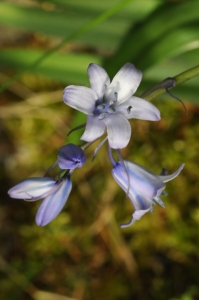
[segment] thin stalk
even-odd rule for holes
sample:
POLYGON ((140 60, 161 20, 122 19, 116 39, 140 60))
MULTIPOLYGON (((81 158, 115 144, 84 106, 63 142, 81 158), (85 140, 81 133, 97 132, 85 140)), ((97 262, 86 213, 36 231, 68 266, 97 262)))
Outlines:
POLYGON ((52 170, 57 166, 58 162, 56 160, 56 162, 52 164, 54 165, 51 165, 45 173, 44 176, 45 177, 49 174, 51 170, 52 170))
POLYGON ((98 145, 94 151, 94 152, 93 156, 92 161, 94 160, 99 150, 107 140, 108 139, 108 135, 106 138, 101 141, 99 145, 98 145))
POLYGON ((70 130, 68 134, 66 135, 68 136, 73 132, 80 129, 84 128, 86 125, 86 123, 85 123, 83 124, 82 124, 70 130))
POLYGON ((125 163, 122 156, 120 151, 119 149, 115 149, 116 152, 120 161, 122 164, 127 176, 128 186, 126 194, 127 199, 129 195, 130 185, 130 180, 129 175, 126 164, 125 163))
POLYGON ((108 155, 111 163, 113 167, 115 167, 117 163, 116 162, 114 158, 113 159, 112 150, 111 148, 108 144, 108 155))
POLYGON ((145 99, 149 101, 153 100, 155 98, 165 92, 168 92, 165 90, 169 88, 169 89, 181 84, 195 77, 199 76, 199 65, 196 66, 177 75, 175 77, 166 79, 148 90, 143 93, 140 97, 145 99), (172 80, 174 84, 168 87, 165 83, 167 84, 166 80, 168 80, 168 79, 172 80))

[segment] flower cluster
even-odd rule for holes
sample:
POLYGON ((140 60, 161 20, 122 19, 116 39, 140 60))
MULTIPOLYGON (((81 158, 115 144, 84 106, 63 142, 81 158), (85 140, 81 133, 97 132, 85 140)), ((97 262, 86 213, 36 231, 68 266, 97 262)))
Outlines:
POLYGON ((42 177, 26 179, 9 190, 8 193, 10 197, 18 199, 23 199, 27 201, 35 201, 39 199, 43 199, 36 216, 36 221, 37 225, 42 226, 46 225, 54 219, 60 213, 66 202, 71 191, 72 187, 71 175, 75 168, 82 166, 86 160, 84 152, 80 147, 72 144, 68 144, 60 148, 58 155, 58 159, 49 169, 46 174, 46 175, 53 169, 58 165, 60 170, 56 176, 54 176, 59 178, 56 180, 52 178, 48 177, 42 177), (60 177, 61 173, 64 176, 60 177))
MULTIPOLYGON (((156 121, 160 121, 160 112, 154 105, 143 99, 133 96, 137 89, 142 78, 142 72, 136 69, 134 65, 130 63, 126 63, 118 72, 111 82, 109 76, 103 68, 96 64, 90 64, 88 68, 88 73, 90 84, 90 88, 81 86, 67 86, 64 91, 63 96, 64 103, 86 114, 87 118, 86 124, 81 125, 74 129, 85 127, 81 140, 88 142, 86 147, 106 133, 106 136, 96 149, 95 154, 104 142, 108 141, 108 153, 110 161, 113 167, 112 172, 113 177, 130 199, 134 207, 134 211, 132 219, 129 223, 121 226, 122 228, 130 225, 141 218, 147 211, 153 211, 153 206, 157 203, 163 207, 165 207, 160 195, 164 195, 165 183, 175 178, 183 168, 184 164, 181 164, 177 171, 170 175, 165 175, 165 169, 159 176, 153 173, 138 164, 123 159, 119 150, 127 146, 131 137, 131 127, 128 120, 135 118, 143 120, 156 121), (112 154, 113 149, 118 155, 120 161, 116 162, 112 154)), ((72 187, 71 175, 75 168, 82 166, 86 160, 85 154, 83 150, 84 146, 80 147, 73 144, 68 144, 59 149, 57 161, 49 168, 44 177, 26 179, 9 190, 8 193, 10 197, 18 199, 23 199, 27 201, 35 201, 39 199, 43 199, 36 216, 36 222, 39 226, 43 226, 49 223, 59 214, 66 202, 71 191, 72 187), (57 165, 60 171, 52 178, 47 176, 57 165)))

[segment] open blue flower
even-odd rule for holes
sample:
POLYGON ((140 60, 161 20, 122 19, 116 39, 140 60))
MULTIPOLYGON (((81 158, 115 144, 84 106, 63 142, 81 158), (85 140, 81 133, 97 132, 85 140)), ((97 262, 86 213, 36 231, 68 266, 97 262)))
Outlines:
POLYGON ((170 175, 157 175, 149 171, 143 167, 133 162, 128 161, 124 161, 126 170, 121 162, 116 163, 112 170, 112 175, 116 181, 127 194, 131 201, 135 209, 132 220, 127 224, 120 226, 122 227, 126 227, 132 224, 137 220, 138 220, 147 212, 152 210, 152 205, 157 203, 164 207, 164 203, 162 201, 160 197, 162 193, 166 186, 165 183, 175 178, 180 172, 184 166, 182 163, 177 171, 170 175))
POLYGON ((160 120, 160 112, 154 105, 143 99, 136 97, 132 97, 139 85, 142 77, 142 72, 136 69, 134 65, 130 63, 125 64, 114 77, 111 83, 108 75, 104 69, 98 65, 91 63, 88 68, 88 74, 91 88, 80 86, 74 86, 72 85, 65 88, 63 95, 63 99, 66 104, 86 114, 87 118, 86 128, 84 133, 81 138, 83 141, 91 142, 102 136, 107 128, 109 146, 114 149, 118 149, 126 147, 131 137, 131 127, 128 119, 135 118, 145 120, 157 121, 160 120))

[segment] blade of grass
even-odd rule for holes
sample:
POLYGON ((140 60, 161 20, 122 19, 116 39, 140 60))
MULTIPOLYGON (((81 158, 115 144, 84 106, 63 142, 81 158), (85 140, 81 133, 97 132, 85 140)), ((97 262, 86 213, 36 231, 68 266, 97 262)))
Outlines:
MULTIPOLYGON (((54 53, 49 57, 47 57, 43 63, 34 67, 31 71, 36 74, 41 74, 48 77, 52 78, 60 82, 66 83, 81 84, 88 84, 88 77, 86 71, 87 67, 91 62, 101 64, 101 58, 95 55, 89 54, 75 54, 71 53, 63 54, 54 53)), ((9 67, 13 69, 17 69, 21 68, 25 69, 29 67, 31 63, 35 61, 44 54, 44 51, 37 50, 19 49, 9 49, 4 48, 3 50, 0 50, 0 62, 1 66, 9 67)))
POLYGON ((58 50, 64 45, 68 42, 73 40, 82 35, 105 20, 131 2, 133 0, 122 0, 114 6, 109 9, 101 14, 99 16, 88 22, 73 33, 68 37, 64 38, 61 43, 51 49, 42 55, 29 66, 19 72, 3 85, 0 89, 0 93, 6 89, 10 84, 19 78, 26 71, 28 71, 35 68, 35 67, 39 65, 46 59, 58 50))
POLYGON ((190 2, 189 1, 173 3, 174 2, 167 2, 163 4, 158 8, 154 11, 153 11, 149 17, 144 19, 144 21, 139 23, 130 30, 122 41, 120 46, 116 54, 110 59, 105 62, 107 72, 108 72, 112 77, 122 65, 127 61, 133 61, 139 69, 139 63, 142 62, 143 57, 146 56, 151 47, 156 43, 159 43, 159 40, 164 37, 169 32, 189 22, 198 21, 199 2, 196 0, 190 2))

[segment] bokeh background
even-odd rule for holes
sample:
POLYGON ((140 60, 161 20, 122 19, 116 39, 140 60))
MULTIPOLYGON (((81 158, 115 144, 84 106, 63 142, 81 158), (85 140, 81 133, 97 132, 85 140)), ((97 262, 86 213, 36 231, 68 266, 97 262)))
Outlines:
POLYGON ((171 77, 197 65, 199 60, 199 0, 179 1, 141 0, 122 1, 110 0, 8 0, 0 2, 0 80, 1 85, 0 106, 0 294, 1 300, 99 300, 103 299, 110 300, 188 300, 199 299, 199 144, 199 81, 197 77, 171 90, 175 95, 184 101, 188 111, 187 116, 182 105, 165 93, 152 101, 160 109, 162 117, 161 122, 151 122, 131 120, 133 130, 131 142, 122 152, 123 157, 138 162, 158 174, 164 166, 170 173, 175 171, 181 163, 185 162, 185 168, 177 178, 167 184, 168 196, 163 198, 167 209, 156 206, 153 214, 149 213, 128 229, 120 229, 119 225, 130 220, 133 208, 122 189, 115 183, 111 175, 111 166, 107 156, 107 145, 101 148, 95 160, 92 162, 93 151, 99 142, 94 143, 86 152, 87 160, 83 168, 76 170, 73 175, 73 190, 63 211, 53 222, 44 227, 38 227, 34 220, 40 201, 30 203, 8 198, 7 190, 25 178, 41 176, 56 159, 58 150, 61 146, 69 142, 80 144, 81 129, 67 137, 67 133, 76 126, 85 122, 85 116, 65 105, 62 100, 62 89, 69 84, 89 85, 86 69, 89 63, 93 62, 102 65, 112 77, 124 63, 130 61, 143 71, 143 80, 136 94, 138 95, 167 77, 171 77))

